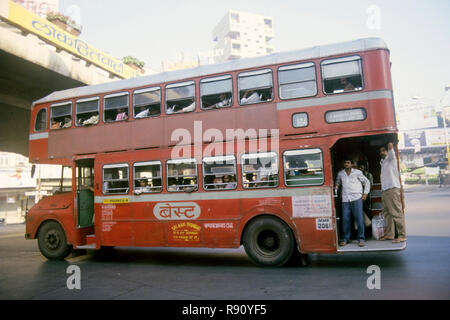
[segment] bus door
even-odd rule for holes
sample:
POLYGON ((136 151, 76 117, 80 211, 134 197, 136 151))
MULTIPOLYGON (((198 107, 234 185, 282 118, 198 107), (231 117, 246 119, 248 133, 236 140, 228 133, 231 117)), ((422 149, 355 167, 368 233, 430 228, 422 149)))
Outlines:
POLYGON ((76 165, 76 197, 77 219, 77 227, 81 228, 93 226, 94 222, 94 159, 81 159, 75 161, 76 165))

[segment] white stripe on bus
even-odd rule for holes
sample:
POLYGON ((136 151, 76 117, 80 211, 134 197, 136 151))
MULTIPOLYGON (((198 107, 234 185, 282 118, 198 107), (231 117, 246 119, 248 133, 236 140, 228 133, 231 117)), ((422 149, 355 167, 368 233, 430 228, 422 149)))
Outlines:
POLYGON ((315 194, 331 194, 331 189, 327 186, 323 187, 304 187, 284 189, 267 189, 238 191, 202 192, 184 193, 186 192, 177 193, 163 194, 159 193, 155 194, 104 196, 95 196, 95 203, 103 203, 104 200, 123 199, 127 199, 131 202, 150 202, 173 201, 187 201, 210 200, 221 200, 240 199, 263 198, 288 197, 315 194))
POLYGON ((277 103, 277 110, 287 110, 291 109, 308 107, 351 102, 360 101, 364 101, 376 99, 393 99, 393 95, 391 90, 379 90, 377 91, 373 91, 357 93, 340 95, 336 95, 324 97, 307 99, 298 101, 290 101, 277 103))
POLYGON ((43 139, 48 138, 48 132, 44 132, 42 133, 30 134, 29 139, 30 141, 35 140, 43 139))

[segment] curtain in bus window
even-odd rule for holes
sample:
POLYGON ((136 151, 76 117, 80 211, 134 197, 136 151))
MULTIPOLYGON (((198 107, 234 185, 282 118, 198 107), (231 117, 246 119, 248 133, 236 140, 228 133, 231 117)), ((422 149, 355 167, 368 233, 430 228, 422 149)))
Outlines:
POLYGON ((322 153, 320 149, 309 149, 307 150, 301 150, 285 151, 284 156, 285 184, 288 186, 322 185, 324 181, 323 166, 322 153))

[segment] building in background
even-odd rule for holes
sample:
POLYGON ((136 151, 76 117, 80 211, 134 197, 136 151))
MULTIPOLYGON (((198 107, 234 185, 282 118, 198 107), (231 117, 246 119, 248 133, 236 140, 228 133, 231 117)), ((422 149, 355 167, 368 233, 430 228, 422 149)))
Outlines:
POLYGON ((59 10, 59 0, 12 0, 12 3, 13 2, 20 5, 26 9, 30 11, 43 18, 47 18, 46 17, 49 12, 58 12, 59 10))
POLYGON ((440 103, 431 100, 418 97, 413 97, 410 103, 396 106, 396 112, 397 124, 399 131, 399 153, 400 159, 404 168, 412 169, 423 167, 439 167, 444 168, 447 166, 446 143, 446 130, 448 136, 449 132, 447 127, 448 119, 445 115, 445 110, 440 103))
MULTIPOLYGON (((46 195, 50 195, 60 190, 61 182, 62 166, 56 165, 36 165, 33 170, 27 158, 19 154, 3 152, 0 152, 0 222, 8 224, 23 223, 26 211, 46 195)), ((71 177, 72 173, 70 168, 65 167, 63 177, 64 177, 62 191, 70 191, 72 186, 71 177)))
POLYGON ((214 56, 214 61, 218 63, 236 59, 258 56, 266 55, 274 52, 274 48, 271 44, 274 35, 273 26, 273 18, 239 11, 230 10, 215 27, 213 31, 213 40, 217 42, 214 51, 221 53, 214 56))

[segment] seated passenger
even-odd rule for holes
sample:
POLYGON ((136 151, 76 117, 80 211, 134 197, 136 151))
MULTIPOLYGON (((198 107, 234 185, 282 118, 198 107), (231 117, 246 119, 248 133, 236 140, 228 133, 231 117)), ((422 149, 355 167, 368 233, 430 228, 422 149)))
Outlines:
POLYGON ((217 189, 223 189, 224 187, 223 180, 222 176, 216 176, 214 179, 213 184, 214 182, 214 188, 217 189))
POLYGON ((99 118, 98 114, 92 116, 86 120, 79 119, 81 120, 78 121, 82 123, 80 124, 84 126, 87 125, 97 124, 99 120, 99 118))
POLYGON ((128 118, 128 117, 125 111, 125 109, 119 109, 115 119, 115 121, 120 121, 129 119, 128 118))
POLYGON ((63 128, 70 128, 72 125, 72 119, 70 117, 66 117, 64 121, 64 123, 62 127, 63 128))
POLYGON ((151 188, 148 184, 147 186, 147 182, 144 178, 143 180, 139 180, 139 186, 135 189, 135 193, 138 194, 149 192, 151 192, 151 188))
POLYGON ((195 101, 191 101, 193 102, 188 106, 180 110, 183 112, 190 112, 195 110, 195 101))
POLYGON ((148 107, 147 109, 145 109, 141 111, 137 114, 136 114, 135 118, 139 119, 140 118, 144 118, 149 116, 150 110, 148 107))
POLYGON ((52 120, 51 129, 60 129, 61 127, 61 123, 56 121, 53 119, 52 120))
POLYGON ((234 177, 233 177, 229 175, 225 175, 223 178, 223 183, 225 183, 225 189, 235 189, 236 187, 236 182, 234 181, 234 177))
POLYGON ((348 78, 341 78, 340 81, 340 83, 342 90, 347 91, 354 91, 355 89, 355 88, 352 83, 351 83, 346 79, 348 78))
POLYGON ((247 104, 256 103, 261 101, 261 98, 257 91, 249 90, 247 90, 241 99, 241 104, 247 104))
POLYGON ((216 103, 213 105, 209 106, 209 108, 219 108, 231 106, 232 102, 232 98, 231 97, 227 98, 227 95, 224 93, 219 96, 220 102, 216 103))

